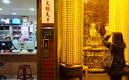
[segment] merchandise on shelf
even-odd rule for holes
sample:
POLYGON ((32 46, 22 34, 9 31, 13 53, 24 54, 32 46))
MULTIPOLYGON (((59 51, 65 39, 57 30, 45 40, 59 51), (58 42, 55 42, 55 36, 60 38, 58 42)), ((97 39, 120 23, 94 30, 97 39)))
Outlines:
MULTIPOLYGON (((35 50, 36 45, 37 47, 36 43, 37 45, 36 36, 36 25, 22 26, 24 25, 0 25, 0 40, 5 40, 6 37, 10 37, 13 44, 16 48, 16 49, 21 50, 22 49, 31 51, 35 50), (27 29, 28 37, 24 36, 22 35, 27 33, 24 33, 23 28, 26 28, 27 29), (19 43, 19 40, 22 36, 24 39, 24 43, 19 43)), ((13 51, 13 49, 14 49, 14 53, 15 51, 16 50, 13 48, 11 48, 12 50, 9 51, 13 51)), ((2 51, 4 52, 8 52, 7 49, 6 51, 2 51)))

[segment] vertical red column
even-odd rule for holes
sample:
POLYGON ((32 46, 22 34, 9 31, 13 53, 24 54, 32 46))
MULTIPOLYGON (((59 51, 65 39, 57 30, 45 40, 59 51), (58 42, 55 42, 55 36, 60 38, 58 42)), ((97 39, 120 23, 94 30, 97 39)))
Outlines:
MULTIPOLYGON (((54 72, 55 74, 54 69, 54 55, 53 51, 54 53, 54 48, 51 47, 50 50, 51 50, 50 53, 50 57, 47 59, 42 59, 42 80, 54 80, 54 75, 55 77, 54 72)), ((54 46, 53 41, 49 44, 52 46, 54 46)))
POLYGON ((42 9, 41 14, 42 19, 41 22, 42 26, 41 27, 41 53, 40 51, 41 59, 41 70, 42 70, 41 72, 42 80, 55 80, 55 63, 56 65, 55 57, 56 59, 55 54, 55 44, 54 29, 54 0, 41 0, 41 11, 42 9))
POLYGON ((54 38, 54 24, 50 25, 52 26, 48 25, 44 25, 42 28, 42 38, 43 40, 41 42, 43 46, 42 45, 41 58, 42 56, 41 60, 42 68, 41 66, 42 70, 42 80, 54 80, 55 78, 55 49, 54 45, 55 47, 54 41, 55 43, 54 38))

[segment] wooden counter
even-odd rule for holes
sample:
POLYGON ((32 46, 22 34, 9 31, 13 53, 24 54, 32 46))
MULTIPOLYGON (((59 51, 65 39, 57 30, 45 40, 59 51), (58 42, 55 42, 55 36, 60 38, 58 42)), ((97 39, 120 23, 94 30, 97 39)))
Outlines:
POLYGON ((0 67, 0 73, 4 75, 17 75, 18 68, 21 64, 22 65, 26 64, 31 66, 32 72, 33 75, 37 75, 37 55, 36 54, 26 53, 0 53, 0 62, 4 64, 4 65, 0 67))
POLYGON ((11 53, 0 53, 0 55, 36 55, 36 53, 15 53, 9 52, 11 53))

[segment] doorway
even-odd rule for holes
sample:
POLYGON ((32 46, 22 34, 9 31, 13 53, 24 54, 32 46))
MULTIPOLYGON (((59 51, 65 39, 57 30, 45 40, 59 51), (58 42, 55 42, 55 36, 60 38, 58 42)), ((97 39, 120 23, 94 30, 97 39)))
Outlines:
POLYGON ((30 66, 32 71, 32 77, 33 75, 34 79, 37 79, 37 42, 37 0, 1 0, 0 3, 0 62, 3 63, 3 66, 0 67, 0 73, 6 76, 7 79, 16 79, 17 77, 18 70, 19 66, 24 65, 26 65, 25 64, 30 66), (8 45, 5 44, 9 41, 8 45), (10 47, 9 45, 10 43, 10 47), (7 40, 8 39, 10 40, 7 40))

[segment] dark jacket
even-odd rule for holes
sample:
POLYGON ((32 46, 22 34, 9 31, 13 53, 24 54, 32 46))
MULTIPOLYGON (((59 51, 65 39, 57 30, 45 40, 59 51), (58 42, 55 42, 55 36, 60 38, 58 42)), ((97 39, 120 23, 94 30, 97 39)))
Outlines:
POLYGON ((113 43, 111 45, 111 42, 108 42, 108 40, 110 37, 110 35, 106 36, 103 40, 104 45, 108 48, 110 48, 111 54, 114 55, 113 61, 111 67, 108 71, 107 73, 110 75, 120 75, 124 74, 125 61, 124 56, 124 50, 126 46, 126 45, 127 44, 123 43, 120 45, 113 43))

